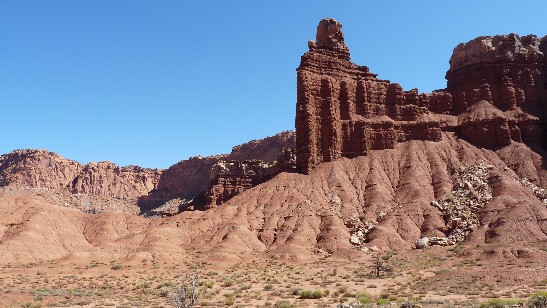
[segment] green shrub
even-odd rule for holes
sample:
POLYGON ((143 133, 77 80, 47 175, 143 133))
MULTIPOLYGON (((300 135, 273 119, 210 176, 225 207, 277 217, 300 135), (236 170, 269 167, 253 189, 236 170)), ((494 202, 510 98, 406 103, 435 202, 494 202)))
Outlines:
POLYGON ((164 287, 160 289, 159 294, 160 297, 166 297, 168 296, 170 291, 169 288, 165 287, 164 287))
POLYGON ((156 289, 161 289, 165 287, 169 288, 174 287, 177 285, 173 282, 171 281, 164 281, 166 280, 162 281, 156 286, 156 289))
POLYGON ((526 307, 536 308, 540 308, 547 307, 547 291, 537 291, 530 296, 530 298, 527 303, 526 307))
POLYGON ((241 291, 248 290, 252 287, 251 286, 250 284, 243 284, 238 287, 238 291, 241 291))
POLYGON ((223 287, 229 287, 233 285, 234 284, 234 280, 230 278, 225 278, 227 279, 224 279, 223 287))
POLYGON ((320 290, 301 290, 299 296, 300 294, 300 298, 305 299, 317 299, 322 297, 323 295, 322 291, 320 290))
POLYGON ((376 304, 379 305, 387 305, 391 302, 387 299, 379 298, 378 300, 377 298, 376 304))
POLYGON ((214 282, 212 281, 204 280, 199 282, 199 285, 205 287, 203 288, 211 289, 214 284, 214 282))
POLYGON ((500 308, 515 305, 520 303, 521 301, 513 299, 492 299, 490 300, 485 302, 481 304, 480 308, 500 308))
POLYGON ((290 308, 294 307, 289 301, 285 300, 280 300, 282 301, 277 301, 274 305, 275 308, 290 308))
POLYGON ((304 289, 300 288, 293 288, 292 290, 291 288, 290 294, 296 296, 296 295, 300 295, 300 292, 304 289))
POLYGON ((547 291, 538 291, 534 293, 530 296, 530 299, 538 298, 539 297, 543 297, 547 298, 547 291))
POLYGON ((372 296, 369 294, 365 292, 359 292, 356 294, 356 298, 357 302, 358 302, 362 304, 367 304, 372 303, 372 296))

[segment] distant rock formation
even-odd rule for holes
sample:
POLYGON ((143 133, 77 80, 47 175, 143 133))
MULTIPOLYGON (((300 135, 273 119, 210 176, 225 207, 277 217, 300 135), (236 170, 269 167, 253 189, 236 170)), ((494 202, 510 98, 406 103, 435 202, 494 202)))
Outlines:
POLYGON ((270 163, 256 160, 248 161, 226 161, 222 160, 213 166, 211 173, 211 185, 207 190, 205 195, 207 208, 216 205, 220 205, 235 196, 251 188, 272 178, 275 174, 274 163, 270 163))
POLYGON ((0 156, 0 187, 11 186, 53 189, 68 190, 72 182, 78 175, 83 170, 84 166, 78 162, 66 159, 57 154, 43 150, 17 150, 0 156))
POLYGON ((477 145, 494 148, 506 145, 511 141, 541 143, 541 125, 539 119, 546 111, 547 102, 546 61, 543 52, 546 48, 546 38, 540 39, 533 35, 520 37, 515 34, 490 37, 481 37, 456 47, 450 61, 451 67, 447 74, 448 88, 421 95, 416 88, 405 92, 399 84, 377 78, 366 66, 360 66, 350 62, 350 53, 344 41, 341 24, 333 19, 328 18, 320 21, 317 31, 316 42, 309 41, 309 51, 303 55, 297 71, 296 152, 298 169, 304 173, 308 173, 321 162, 329 162, 345 156, 349 158, 365 155, 371 150, 392 149, 396 143, 411 140, 441 141, 441 130, 462 132, 462 136, 477 145), (484 100, 489 105, 472 106, 484 100), (463 114, 460 121, 454 117, 463 114))
POLYGON ((292 148, 295 146, 295 131, 284 131, 273 136, 262 139, 249 141, 249 142, 233 147, 231 153, 225 158, 229 160, 260 160, 266 162, 272 162, 277 160, 279 154, 283 149, 292 148))
POLYGON ((17 150, 10 153, 0 156, 0 187, 42 189, 65 194, 97 196, 106 198, 95 198, 94 202, 99 204, 88 208, 97 209, 115 208, 107 204, 112 202, 111 198, 119 200, 120 206, 114 207, 129 212, 135 212, 135 203, 139 197, 146 194, 156 187, 162 170, 142 168, 137 166, 120 167, 111 162, 94 162, 84 165, 72 160, 66 159, 55 153, 42 150, 17 150))
MULTIPOLYGON (((205 157, 193 157, 187 160, 182 161, 165 170, 160 178, 157 188, 139 199, 139 206, 144 210, 148 210, 166 202, 172 199, 191 199, 204 192, 209 191, 208 194, 220 194, 227 196, 235 195, 229 191, 243 191, 241 187, 233 190, 229 184, 223 185, 219 185, 220 178, 216 179, 215 176, 216 164, 222 161, 238 165, 238 162, 245 164, 249 161, 258 161, 262 163, 272 163, 278 160, 278 155, 285 149, 295 148, 295 131, 285 131, 270 137, 258 140, 253 140, 244 144, 233 147, 231 153, 227 154, 205 157), (218 192, 221 186, 226 188, 226 192, 218 192), (212 191, 218 191, 214 193, 212 191)), ((236 169, 232 168, 232 172, 230 176, 237 182, 235 179, 241 177, 239 180, 245 182, 246 174, 239 174, 236 169)), ((226 198, 217 199, 212 197, 202 202, 210 206, 218 203, 212 199, 226 201, 226 198)), ((291 166, 287 166, 282 170, 288 170, 291 166)), ((224 177, 229 175, 224 171, 224 177)), ((260 181, 253 181, 254 184, 260 181)))
MULTIPOLYGON (((225 171, 217 180, 214 175, 218 163, 250 166, 254 164, 258 166, 268 166, 266 173, 270 174, 293 170, 295 166, 294 147, 296 134, 292 131, 285 131, 274 136, 259 140, 255 140, 233 147, 231 154, 203 157, 195 157, 179 162, 166 170, 141 168, 137 166, 120 167, 111 162, 92 162, 86 165, 62 157, 55 153, 42 150, 19 150, 0 156, 0 188, 5 188, 14 193, 19 189, 39 189, 51 199, 56 199, 55 194, 61 194, 67 199, 66 206, 77 208, 87 212, 95 213, 118 210, 134 213, 149 213, 160 215, 151 211, 161 204, 169 203, 168 209, 171 213, 178 205, 185 206, 195 197, 208 191, 219 191, 221 186, 226 190, 219 193, 225 196, 219 199, 221 203, 240 192, 272 177, 261 176, 262 172, 253 167, 258 174, 252 176, 251 186, 238 187, 239 183, 247 174, 240 174, 237 168, 228 168, 234 172, 225 171), (235 179, 235 190, 225 181, 226 185, 219 185, 222 177, 235 179)), ((218 204, 216 200, 209 205, 218 204)))
POLYGON ((276 175, 282 172, 294 172, 296 169, 296 157, 294 153, 294 148, 284 148, 279 152, 276 161, 248 160, 221 160, 212 167, 210 185, 205 194, 205 199, 204 203, 201 207, 208 209, 225 203, 233 197, 253 187, 268 181, 276 175))
POLYGON ((148 193, 156 187, 161 174, 161 170, 144 168, 137 166, 132 166, 120 167, 109 161, 103 162, 92 162, 86 165, 72 181, 69 187, 72 194, 80 194, 99 195, 126 200, 136 200, 141 196, 148 193))

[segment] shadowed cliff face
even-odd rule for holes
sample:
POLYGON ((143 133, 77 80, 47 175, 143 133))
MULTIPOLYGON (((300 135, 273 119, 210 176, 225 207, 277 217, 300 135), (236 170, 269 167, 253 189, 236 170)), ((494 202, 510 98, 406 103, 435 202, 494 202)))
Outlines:
POLYGON ((393 149, 396 143, 411 140, 441 141, 441 131, 462 131, 462 136, 477 145, 495 149, 508 145, 512 141, 541 145, 543 121, 547 97, 546 74, 543 39, 530 35, 521 37, 515 34, 478 38, 456 47, 450 60, 451 68, 446 74, 448 88, 426 94, 419 94, 417 90, 404 91, 400 85, 386 80, 380 80, 365 67, 350 62, 349 51, 344 41, 341 24, 332 19, 324 19, 319 23, 316 42, 309 43, 310 51, 304 54, 297 70, 297 105, 296 118, 297 140, 296 148, 298 170, 308 174, 316 165, 343 157, 349 158, 364 155, 373 149, 393 149), (478 112, 473 106, 480 102, 491 104, 480 108, 489 110, 480 117, 465 116, 465 121, 453 118, 463 113, 469 114, 478 112))
POLYGON ((534 35, 521 36, 514 34, 480 37, 459 45, 455 48, 450 61, 451 66, 446 75, 448 88, 454 97, 454 113, 461 112, 481 100, 486 100, 510 116, 508 118, 510 129, 513 135, 513 140, 541 145, 545 150, 545 136, 547 136, 546 115, 547 92, 545 56, 545 38, 539 38, 534 35))

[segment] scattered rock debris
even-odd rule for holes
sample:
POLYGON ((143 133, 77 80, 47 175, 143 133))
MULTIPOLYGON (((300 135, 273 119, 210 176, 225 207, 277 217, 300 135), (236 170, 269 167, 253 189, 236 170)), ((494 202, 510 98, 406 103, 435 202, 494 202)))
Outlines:
POLYGON ((477 210, 481 208, 489 202, 492 198, 492 190, 487 181, 489 174, 494 167, 480 160, 477 164, 467 167, 457 167, 454 172, 453 177, 454 186, 451 193, 431 202, 431 204, 442 212, 446 224, 445 237, 438 237, 420 238, 416 243, 416 247, 421 249, 426 247, 435 245, 444 246, 453 245, 465 241, 467 235, 480 226, 480 222, 476 214, 477 210))
POLYGON ((530 181, 526 178, 522 178, 517 181, 521 184, 521 185, 531 190, 536 197, 547 207, 547 192, 542 188, 536 185, 532 182, 530 181))

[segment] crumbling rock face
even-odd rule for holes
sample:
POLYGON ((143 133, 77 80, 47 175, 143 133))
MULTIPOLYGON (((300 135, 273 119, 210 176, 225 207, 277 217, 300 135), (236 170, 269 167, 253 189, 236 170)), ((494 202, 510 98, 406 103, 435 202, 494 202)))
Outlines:
POLYGON ((301 63, 297 70, 297 110, 296 117, 297 143, 296 147, 297 157, 297 168, 306 174, 319 163, 332 161, 342 157, 354 157, 364 155, 370 150, 392 149, 395 143, 415 139, 438 141, 441 135, 440 123, 434 119, 417 120, 423 115, 428 113, 428 105, 432 104, 440 111, 451 106, 449 93, 437 93, 429 95, 420 95, 417 90, 404 91, 400 85, 376 78, 376 74, 370 73, 368 67, 356 65, 352 63, 341 33, 341 24, 331 19, 325 19, 319 23, 317 36, 318 42, 310 45, 310 51, 302 56, 301 63))
POLYGON ((160 169, 150 169, 134 166, 120 167, 110 162, 94 162, 84 165, 74 161, 66 159, 54 153, 43 150, 17 150, 7 154, 0 156, 0 187, 8 187, 8 192, 20 189, 33 189, 46 192, 51 191, 47 195, 64 194, 68 195, 74 194, 73 202, 66 203, 84 211, 95 212, 102 212, 110 210, 125 210, 131 206, 130 212, 134 212, 134 204, 137 198, 147 193, 155 188, 161 173, 160 169), (114 203, 111 198, 118 199, 114 203), (93 196, 91 199, 85 196, 93 196))
POLYGON ((94 162, 87 164, 71 182, 69 188, 72 193, 77 194, 102 195, 103 196, 127 200, 135 200, 139 197, 146 194, 155 188, 158 183, 161 171, 157 169, 149 169, 136 166, 132 166, 120 167, 109 161, 103 162, 94 162))
MULTIPOLYGON (((205 157, 198 156, 180 162, 172 166, 163 172, 160 178, 156 189, 152 191, 147 195, 140 198, 138 202, 143 211, 147 211, 172 199, 179 199, 190 200, 199 194, 207 190, 211 185, 215 185, 211 178, 211 171, 214 165, 223 160, 230 161, 246 161, 259 160, 265 162, 275 162, 282 149, 293 148, 295 145, 295 132, 291 131, 285 131, 270 137, 258 140, 254 140, 244 144, 233 147, 231 153, 227 154, 205 157)), ((283 170, 289 170, 288 167, 283 167, 283 170)))
POLYGON ((272 162, 277 160, 279 154, 283 149, 294 148, 295 144, 295 131, 285 131, 270 137, 258 140, 253 140, 238 146, 233 147, 231 152, 227 157, 228 160, 261 160, 267 162, 272 162))
MULTIPOLYGON (((446 237, 433 237, 426 240, 431 245, 438 245, 445 246, 460 243, 466 240, 468 234, 480 227, 480 221, 477 215, 478 210, 486 205, 492 198, 492 189, 488 184, 488 179, 491 171, 494 167, 481 161, 476 164, 466 168, 461 166, 455 168, 453 176, 454 187, 450 193, 437 200, 431 202, 431 205, 437 208, 443 215, 446 225, 441 231, 446 234, 446 237)), ((417 242, 417 247, 423 245, 417 242)))
POLYGON ((233 197, 251 188, 267 181, 282 172, 294 172, 296 169, 296 158, 293 148, 284 148, 278 153, 277 161, 267 162, 260 160, 221 160, 211 168, 210 185, 205 194, 204 208, 209 208, 220 205, 224 203, 233 197))
POLYGON ((448 91, 454 96, 455 113, 462 112, 468 107, 482 100, 488 101, 502 111, 519 108, 532 115, 542 117, 545 113, 545 103, 547 99, 545 52, 545 38, 539 38, 534 35, 521 36, 514 34, 504 35, 479 37, 456 47, 450 60, 450 68, 446 75, 448 91))
POLYGON ((220 205, 235 196, 251 188, 272 178, 277 173, 274 167, 275 163, 270 163, 257 160, 249 161, 228 161, 222 160, 213 166, 211 173, 211 185, 207 190, 205 197, 205 202, 208 208, 216 205, 220 205))
POLYGON ((365 67, 351 63, 349 50, 344 41, 340 23, 332 19, 324 19, 318 24, 317 41, 309 43, 309 51, 302 56, 300 65, 297 69, 296 153, 298 170, 307 174, 318 164, 335 160, 341 157, 353 157, 366 155, 371 150, 393 149, 396 143, 411 140, 441 141, 441 131, 462 132, 462 137, 479 146, 495 149, 513 142, 541 143, 542 134, 540 121, 547 103, 547 90, 545 58, 546 38, 540 39, 533 35, 520 37, 514 34, 503 36, 481 37, 456 47, 450 61, 451 67, 446 75, 448 88, 421 95, 417 89, 406 91, 398 84, 379 79, 365 67), (459 116, 460 120, 455 123, 447 116, 459 116), (487 102, 491 107, 484 104, 474 107, 478 102, 487 102))
POLYGON ((66 159, 57 154, 43 150, 16 150, 10 153, 0 156, 0 187, 11 186, 54 189, 66 190, 67 186, 79 173, 84 167, 78 162, 66 159))

